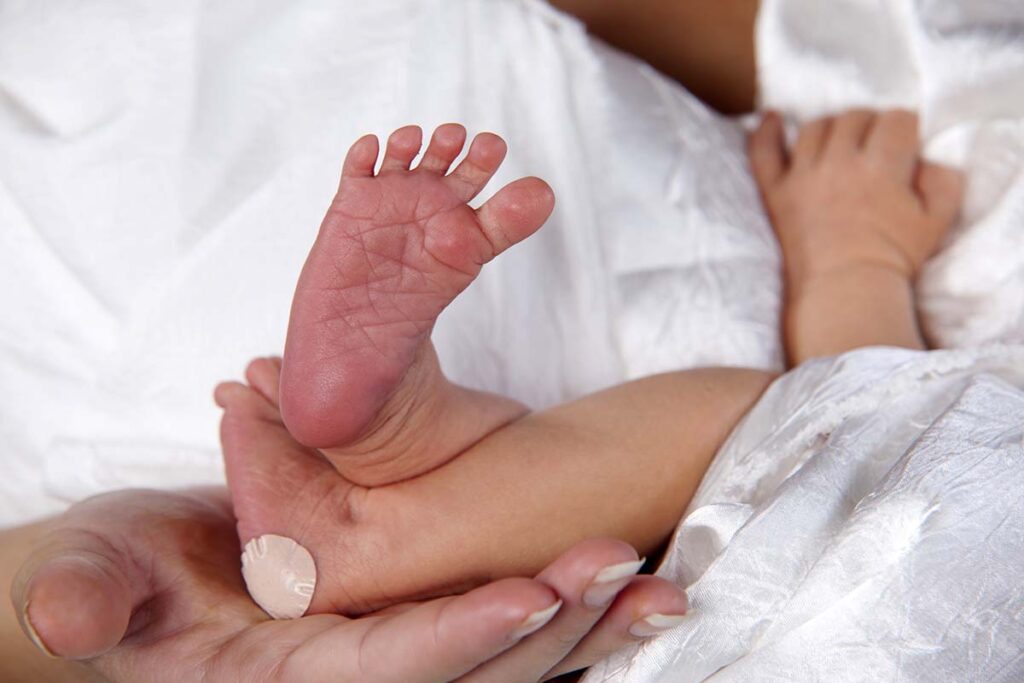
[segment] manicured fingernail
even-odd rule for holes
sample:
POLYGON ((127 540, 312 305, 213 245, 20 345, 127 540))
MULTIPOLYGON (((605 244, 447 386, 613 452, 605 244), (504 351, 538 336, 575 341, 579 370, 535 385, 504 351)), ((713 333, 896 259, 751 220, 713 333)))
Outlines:
POLYGON ((667 631, 680 625, 686 620, 687 615, 668 615, 655 613, 633 623, 628 630, 631 635, 635 637, 642 638, 652 636, 667 631))
POLYGON ((562 600, 559 600, 547 608, 534 612, 525 619, 519 627, 510 634, 510 640, 517 641, 537 631, 542 628, 553 619, 563 604, 562 600))
POLYGON ((29 602, 26 603, 22 613, 23 620, 31 640, 42 653, 48 657, 56 659, 57 657, 44 643, 33 625, 29 616, 29 602))
POLYGON ((611 565, 598 572, 583 595, 582 600, 585 606, 592 609, 604 607, 611 603, 619 592, 628 584, 630 579, 637 573, 646 561, 642 558, 638 560, 611 565))

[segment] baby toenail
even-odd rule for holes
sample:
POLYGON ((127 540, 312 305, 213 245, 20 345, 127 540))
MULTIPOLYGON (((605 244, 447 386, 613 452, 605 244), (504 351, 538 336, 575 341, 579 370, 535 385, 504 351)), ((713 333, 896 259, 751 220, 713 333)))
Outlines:
POLYGON ((309 607, 316 584, 316 568, 311 554, 294 540, 278 535, 268 534, 252 539, 246 544, 242 556, 242 573, 251 598, 274 619, 291 619, 301 617, 309 607))

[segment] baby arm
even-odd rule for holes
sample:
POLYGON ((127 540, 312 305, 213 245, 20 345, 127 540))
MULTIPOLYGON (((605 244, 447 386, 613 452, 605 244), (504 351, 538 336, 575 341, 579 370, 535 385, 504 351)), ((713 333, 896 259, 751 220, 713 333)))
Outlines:
POLYGON ((904 110, 878 113, 856 109, 837 117, 821 119, 803 127, 792 150, 785 149, 781 120, 770 113, 750 139, 750 162, 784 254, 785 286, 784 337, 792 366, 814 357, 835 354, 863 346, 880 345, 925 348, 914 305, 914 281, 925 261, 936 251, 958 213, 963 184, 957 172, 919 159, 917 116, 904 110))

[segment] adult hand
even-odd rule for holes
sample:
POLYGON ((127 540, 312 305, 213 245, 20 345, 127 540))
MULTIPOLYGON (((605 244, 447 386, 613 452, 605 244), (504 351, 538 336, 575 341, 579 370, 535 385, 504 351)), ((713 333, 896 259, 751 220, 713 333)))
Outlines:
POLYGON ((650 576, 632 580, 599 619, 581 608, 582 597, 597 568, 633 551, 617 541, 589 541, 571 549, 534 579, 504 579, 461 595, 399 606, 357 620, 325 613, 287 621, 273 621, 250 600, 240 575, 239 546, 227 492, 219 488, 176 493, 136 490, 103 495, 81 503, 46 525, 14 580, 10 594, 24 630, 44 649, 59 657, 81 660, 114 681, 333 680, 426 682, 460 679, 471 681, 534 681, 587 665, 635 639, 643 616, 657 613, 678 614, 685 610, 685 595, 677 586, 650 576))

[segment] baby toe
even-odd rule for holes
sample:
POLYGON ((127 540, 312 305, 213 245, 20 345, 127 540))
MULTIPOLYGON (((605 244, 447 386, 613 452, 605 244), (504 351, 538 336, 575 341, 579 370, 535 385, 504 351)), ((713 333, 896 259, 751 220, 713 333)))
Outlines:
POLYGON ((465 128, 459 124, 452 123, 442 125, 436 129, 418 168, 427 171, 439 174, 445 174, 465 145, 467 133, 465 128))
POLYGON ((493 133, 481 133, 474 140, 466 157, 445 180, 449 187, 462 201, 468 202, 481 192, 502 163, 507 152, 507 145, 503 139, 493 133))
POLYGON ((388 141, 384 158, 381 165, 380 172, 403 170, 408 170, 413 160, 420 151, 422 144, 422 129, 418 126, 406 126, 393 132, 388 141))

